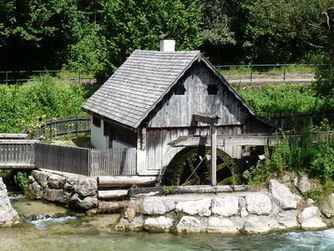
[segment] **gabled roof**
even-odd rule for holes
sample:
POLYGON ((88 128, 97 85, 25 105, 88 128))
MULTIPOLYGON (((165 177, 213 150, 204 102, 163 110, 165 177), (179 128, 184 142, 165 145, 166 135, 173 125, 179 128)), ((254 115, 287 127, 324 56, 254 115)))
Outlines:
POLYGON ((91 113, 94 113, 133 128, 137 128, 141 123, 163 98, 184 74, 186 70, 190 68, 195 61, 204 61, 207 66, 225 83, 227 87, 232 93, 244 106, 251 114, 255 114, 251 109, 226 81, 214 68, 207 59, 204 58, 199 51, 182 51, 170 52, 135 50, 110 78, 93 94, 83 106, 83 109, 91 113))

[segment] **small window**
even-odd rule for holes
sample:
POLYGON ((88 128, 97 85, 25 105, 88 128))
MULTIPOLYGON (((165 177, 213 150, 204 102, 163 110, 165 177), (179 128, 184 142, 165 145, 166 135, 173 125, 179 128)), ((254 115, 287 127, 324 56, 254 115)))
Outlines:
POLYGON ((216 85, 208 85, 207 91, 208 89, 208 95, 217 95, 218 91, 218 86, 216 85))
POLYGON ((100 127, 101 126, 101 122, 100 118, 93 116, 93 125, 97 127, 100 127))
POLYGON ((175 91, 175 95, 184 95, 186 90, 184 86, 182 84, 180 87, 179 85, 175 91))
POLYGON ((104 136, 109 136, 110 126, 108 122, 104 121, 104 131, 103 129, 104 133, 104 136))

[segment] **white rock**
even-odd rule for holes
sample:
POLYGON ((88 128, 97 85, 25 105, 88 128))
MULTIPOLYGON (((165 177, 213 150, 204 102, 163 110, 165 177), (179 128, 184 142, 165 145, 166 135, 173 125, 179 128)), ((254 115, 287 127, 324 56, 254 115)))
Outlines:
POLYGON ((7 190, 5 185, 3 182, 1 176, 0 178, 0 226, 10 226, 18 222, 19 221, 19 217, 17 213, 13 208, 10 203, 7 193, 7 190))
POLYGON ((244 218, 248 216, 249 214, 246 208, 244 207, 242 208, 241 209, 240 213, 241 217, 243 217, 244 218))
POLYGON ((244 230, 248 233, 264 233, 268 232, 273 229, 277 229, 278 228, 278 224, 274 219, 269 216, 252 216, 248 218, 245 224, 244 230))
POLYGON ((212 216, 213 217, 209 217, 208 222, 208 232, 217 233, 237 233, 239 230, 230 219, 216 217, 212 216))
POLYGON ((177 232, 185 232, 189 233, 198 232, 205 232, 207 229, 207 219, 202 218, 202 219, 190 216, 183 216, 179 222, 176 227, 177 232))
POLYGON ((147 218, 144 222, 144 228, 149 231, 152 232, 168 232, 173 223, 172 219, 168 217, 164 216, 159 216, 161 217, 153 217, 147 218))
POLYGON ((301 193, 301 194, 306 195, 308 191, 309 192, 312 188, 312 184, 307 175, 302 175, 297 178, 296 186, 301 193))
POLYGON ((309 206, 311 207, 306 207, 299 215, 299 221, 301 225, 302 229, 306 230, 319 229, 327 227, 327 226, 322 220, 320 216, 321 214, 319 208, 315 206, 309 206))
POLYGON ((212 200, 212 204, 211 209, 212 213, 220 216, 229 217, 238 214, 239 210, 239 204, 238 197, 234 196, 229 196, 224 198, 214 199, 212 200))
POLYGON ((283 184, 281 184, 272 178, 269 183, 269 188, 271 192, 273 198, 276 203, 283 209, 296 209, 297 205, 297 200, 293 194, 288 187, 283 184))
POLYGON ((161 198, 157 197, 148 197, 143 199, 143 213, 147 215, 162 215, 166 213, 166 211, 167 211, 161 198))
POLYGON ((321 210, 326 217, 329 218, 333 217, 334 215, 334 194, 332 193, 333 194, 329 194, 324 200, 321 205, 321 210))
POLYGON ((277 220, 279 225, 279 229, 291 229, 298 228, 299 226, 299 224, 297 220, 297 214, 296 210, 288 210, 283 212, 282 212, 277 215, 277 220))
POLYGON ((211 199, 201 199, 203 200, 189 201, 181 201, 176 204, 176 211, 183 212, 190 215, 209 216, 211 215, 210 207, 211 205, 211 199))
POLYGON ((142 216, 137 216, 139 217, 135 217, 132 221, 127 220, 129 219, 121 218, 120 222, 115 226, 116 231, 117 230, 122 231, 130 230, 128 231, 141 231, 143 227, 144 223, 144 220, 142 216))
POLYGON ((272 209, 272 202, 270 198, 265 194, 257 193, 250 193, 246 195, 246 199, 247 211, 252 214, 261 215, 269 215, 272 209))
POLYGON ((306 200, 306 203, 311 205, 315 204, 315 201, 313 199, 309 198, 306 200))

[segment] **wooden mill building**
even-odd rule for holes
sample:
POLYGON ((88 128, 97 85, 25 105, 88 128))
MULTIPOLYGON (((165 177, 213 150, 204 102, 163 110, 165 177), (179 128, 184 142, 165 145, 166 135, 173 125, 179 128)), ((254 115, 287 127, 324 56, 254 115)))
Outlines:
POLYGON ((233 158, 241 158, 247 145, 251 145, 248 135, 259 133, 272 133, 274 129, 257 118, 254 112, 204 56, 198 51, 173 51, 173 41, 167 40, 161 42, 162 51, 135 50, 119 68, 89 99, 82 108, 91 114, 91 141, 94 147, 99 149, 114 148, 136 148, 135 154, 137 175, 157 175, 160 169, 167 166, 176 153, 188 146, 205 143, 202 139, 209 136, 209 126, 195 120, 196 114, 206 114, 217 117, 217 143, 219 147, 233 158))

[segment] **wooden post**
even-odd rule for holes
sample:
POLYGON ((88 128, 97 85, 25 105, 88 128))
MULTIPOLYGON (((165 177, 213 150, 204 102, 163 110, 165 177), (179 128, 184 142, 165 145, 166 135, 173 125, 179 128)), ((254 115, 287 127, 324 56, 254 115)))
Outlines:
POLYGON ((217 137, 217 130, 216 126, 212 123, 211 125, 210 123, 211 139, 211 184, 212 186, 216 186, 217 185, 216 174, 216 159, 217 137))

